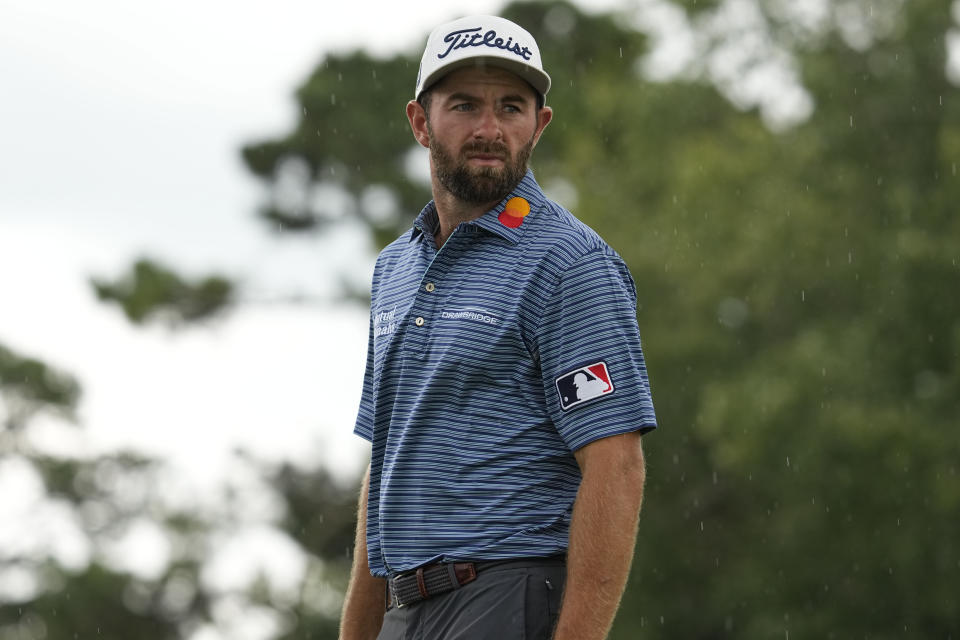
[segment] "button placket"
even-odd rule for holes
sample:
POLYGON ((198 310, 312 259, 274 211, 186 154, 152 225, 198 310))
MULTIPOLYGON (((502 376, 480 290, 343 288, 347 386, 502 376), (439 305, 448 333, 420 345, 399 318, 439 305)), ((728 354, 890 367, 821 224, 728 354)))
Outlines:
POLYGON ((427 358, 432 331, 430 331, 433 318, 439 315, 439 309, 442 302, 441 292, 443 279, 453 263, 464 248, 463 230, 459 229, 454 232, 441 249, 436 253, 423 274, 408 317, 411 331, 405 344, 408 354, 419 359, 427 358))
MULTIPOLYGON (((415 327, 423 327, 426 323, 426 317, 434 311, 433 308, 437 301, 433 296, 423 294, 432 294, 436 289, 436 284, 431 280, 425 283, 418 292, 414 305, 420 311, 421 315, 417 315, 414 320, 415 327)), ((423 278, 425 278, 431 275, 436 276, 435 261, 428 269, 423 278)))

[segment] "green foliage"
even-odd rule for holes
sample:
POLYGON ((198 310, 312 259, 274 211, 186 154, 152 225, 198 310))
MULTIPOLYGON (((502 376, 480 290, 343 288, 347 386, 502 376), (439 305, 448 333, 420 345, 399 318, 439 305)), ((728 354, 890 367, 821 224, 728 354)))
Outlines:
POLYGON ((208 319, 224 311, 232 303, 234 286, 230 280, 221 276, 208 276, 195 282, 190 282, 178 276, 175 272, 148 259, 140 259, 133 266, 129 274, 112 283, 95 277, 91 282, 100 300, 119 304, 130 321, 136 324, 142 324, 154 319, 162 319, 173 325, 208 319))
POLYGON ((16 429, 23 426, 27 420, 38 411, 46 409, 69 416, 73 415, 81 393, 80 385, 71 375, 56 370, 36 359, 20 355, 0 344, 0 394, 5 404, 7 414, 5 428, 16 429))
MULTIPOLYGON (((960 202, 960 103, 945 76, 945 35, 952 24, 947 3, 920 0, 871 8, 849 1, 812 37, 796 38, 791 25, 777 22, 777 3, 762 2, 770 35, 792 50, 817 110, 806 123, 779 134, 765 128, 755 112, 738 111, 705 82, 648 83, 635 71, 647 41, 610 15, 588 15, 565 3, 526 2, 509 5, 501 14, 525 25, 537 38, 555 84, 548 98, 557 113, 533 157, 540 184, 578 195, 572 210, 608 238, 626 259, 638 283, 639 316, 662 429, 648 438, 649 486, 633 576, 612 638, 865 637, 956 637, 960 611, 950 591, 960 571, 956 419, 960 411, 960 261, 956 202, 960 202), (869 46, 848 44, 850 21, 862 20, 869 46)), ((409 223, 429 196, 398 169, 412 142, 402 117, 416 57, 377 61, 360 53, 328 59, 297 94, 306 115, 288 138, 244 149, 248 166, 270 183, 281 159, 300 158, 319 184, 333 179, 358 200, 369 185, 388 184, 401 204, 400 228, 409 223), (374 71, 397 82, 369 88, 374 71)), ((709 19, 718 2, 676 2, 697 18, 709 19)), ((380 245, 393 238, 382 226, 370 225, 380 245)))
POLYGON ((62 583, 59 587, 44 594, 26 605, 0 605, 0 638, 135 638, 145 640, 175 640, 182 637, 176 619, 148 609, 136 612, 120 603, 131 602, 129 576, 112 572, 98 565, 91 565, 87 570, 76 574, 61 574, 62 583))
MULTIPOLYGON (((282 139, 249 144, 242 149, 243 159, 252 173, 270 183, 282 169, 284 161, 294 158, 305 162, 315 186, 340 187, 356 197, 354 212, 373 230, 381 244, 391 239, 409 223, 406 217, 398 224, 390 211, 384 213, 362 197, 378 185, 390 185, 400 211, 419 210, 429 197, 429 188, 406 179, 404 156, 414 145, 403 108, 406 101, 412 98, 413 86, 419 61, 411 57, 399 56, 379 61, 362 52, 345 55, 331 55, 322 62, 296 94, 296 99, 303 116, 293 131, 282 139), (391 109, 383 109, 387 105, 396 105, 391 109)), ((266 219, 290 231, 320 229, 344 212, 327 211, 323 205, 304 196, 285 208, 276 197, 260 212, 266 219)))
MULTIPOLYGON (((959 413, 960 302, 948 292, 958 287, 958 226, 954 214, 958 183, 943 153, 960 120, 945 79, 942 39, 950 20, 940 5, 913 4, 900 17, 900 28, 864 53, 847 46, 836 33, 811 51, 800 51, 804 80, 818 104, 813 118, 792 132, 776 135, 763 131, 753 117, 709 102, 710 126, 666 118, 658 130, 643 130, 648 149, 665 147, 670 168, 656 176, 664 195, 643 188, 653 163, 639 154, 623 158, 644 190, 642 231, 629 232, 615 204, 594 222, 605 234, 638 239, 622 249, 638 278, 644 308, 640 313, 663 432, 650 439, 651 479, 634 580, 628 599, 642 604, 624 608, 614 637, 632 638, 636 628, 647 628, 646 637, 852 637, 946 637, 957 632, 958 608, 948 594, 960 568, 960 521, 956 514, 956 417, 959 413), (939 42, 937 49, 909 44, 939 42)), ((674 95, 669 104, 694 103, 690 89, 674 85, 674 95)), ((649 101, 637 96, 641 118, 649 101)))
POLYGON ((313 578, 308 578, 301 601, 290 610, 290 627, 278 640, 334 639, 338 637, 339 607, 326 610, 311 600, 330 597, 324 590, 335 590, 337 596, 332 600, 339 604, 339 596, 344 593, 348 581, 355 535, 358 492, 356 483, 342 484, 323 469, 305 471, 289 465, 283 465, 277 470, 268 474, 272 485, 281 495, 287 508, 281 527, 310 555, 313 578))
POLYGON ((271 478, 271 483, 283 496, 288 509, 283 527, 309 552, 326 561, 341 564, 348 569, 351 562, 355 533, 358 492, 355 486, 343 486, 324 469, 306 472, 285 464, 271 478))
MULTIPOLYGON (((189 547, 206 536, 212 525, 195 515, 164 510, 157 495, 155 462, 133 454, 107 455, 90 460, 59 458, 28 451, 0 456, 0 463, 15 458, 42 479, 44 490, 35 507, 47 510, 50 528, 61 531, 60 536, 82 536, 68 544, 89 547, 94 551, 90 562, 81 567, 62 567, 40 549, 21 554, 17 549, 0 549, 0 574, 14 568, 36 579, 36 594, 22 601, 0 599, 0 638, 60 638, 89 637, 173 639, 183 637, 185 627, 210 619, 209 601, 198 585, 202 555, 189 547), (161 576, 147 581, 111 567, 102 552, 126 533, 131 524, 148 518, 169 533, 174 547, 181 547, 161 576), (66 521, 76 524, 76 531, 65 525, 66 521)), ((46 532, 38 532, 42 540, 46 532)))
POLYGON ((689 13, 693 15, 701 14, 718 8, 722 3, 718 0, 673 0, 673 4, 677 5, 684 9, 689 13))

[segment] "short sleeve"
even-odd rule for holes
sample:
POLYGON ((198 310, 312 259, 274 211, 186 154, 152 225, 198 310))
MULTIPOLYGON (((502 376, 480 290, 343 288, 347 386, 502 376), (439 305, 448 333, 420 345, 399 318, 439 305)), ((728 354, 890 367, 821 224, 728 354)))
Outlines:
POLYGON ((562 439, 572 451, 600 438, 635 431, 645 432, 656 428, 656 421, 636 317, 636 296, 632 277, 622 259, 611 251, 596 250, 581 257, 563 272, 545 305, 536 332, 536 351, 539 359, 548 411, 562 439))
POLYGON ((373 438, 374 364, 374 340, 373 319, 371 311, 366 362, 360 404, 354 430, 355 434, 371 442, 373 438))

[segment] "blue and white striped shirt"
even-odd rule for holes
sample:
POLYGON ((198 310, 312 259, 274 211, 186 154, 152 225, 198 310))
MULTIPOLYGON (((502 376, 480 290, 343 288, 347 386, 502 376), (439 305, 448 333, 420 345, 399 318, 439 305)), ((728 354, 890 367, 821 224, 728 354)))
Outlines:
POLYGON ((432 202, 423 209, 412 230, 385 248, 377 259, 373 280, 369 345, 363 391, 355 432, 372 443, 367 529, 368 560, 373 575, 384 576, 435 561, 475 561, 550 555, 566 551, 572 507, 581 477, 573 452, 596 439, 626 432, 652 430, 656 423, 635 315, 636 297, 633 281, 623 260, 594 232, 561 207, 548 200, 529 172, 508 198, 476 220, 459 225, 439 251, 436 247, 437 214, 432 202), (531 211, 516 229, 499 221, 507 201, 514 196, 527 200, 531 211))

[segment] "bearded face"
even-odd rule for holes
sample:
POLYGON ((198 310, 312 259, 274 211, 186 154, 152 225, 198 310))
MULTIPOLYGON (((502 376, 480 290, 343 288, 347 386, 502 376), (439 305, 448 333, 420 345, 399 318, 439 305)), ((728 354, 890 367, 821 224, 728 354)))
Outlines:
POLYGON ((430 154, 436 177, 440 184, 458 199, 466 203, 480 205, 499 201, 515 189, 526 173, 534 142, 533 137, 512 155, 507 145, 500 142, 487 142, 477 141, 465 143, 458 151, 449 149, 439 142, 428 120, 427 126, 430 137, 430 154), (468 162, 469 158, 476 155, 495 156, 503 161, 502 166, 471 166, 468 162))

